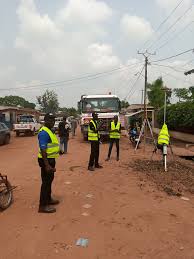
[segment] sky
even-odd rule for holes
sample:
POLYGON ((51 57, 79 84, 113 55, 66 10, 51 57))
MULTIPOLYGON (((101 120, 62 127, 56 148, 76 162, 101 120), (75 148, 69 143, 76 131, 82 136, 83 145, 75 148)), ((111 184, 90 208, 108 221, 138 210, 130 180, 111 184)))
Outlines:
POLYGON ((144 57, 137 52, 145 52, 147 49, 150 54, 156 54, 149 56, 148 81, 152 82, 162 75, 166 86, 170 88, 188 87, 194 84, 194 75, 185 76, 184 71, 194 68, 194 52, 189 52, 171 59, 155 62, 161 59, 172 56, 190 49, 194 49, 194 1, 190 0, 101 0, 57 0, 53 1, 43 0, 0 0, 1 5, 0 14, 1 19, 0 28, 1 35, 0 40, 0 96, 11 95, 19 95, 32 102, 36 102, 36 97, 42 94, 47 90, 53 90, 57 93, 61 107, 76 107, 82 94, 107 94, 111 92, 118 95, 120 99, 125 99, 131 103, 141 103, 141 91, 144 86, 144 57))

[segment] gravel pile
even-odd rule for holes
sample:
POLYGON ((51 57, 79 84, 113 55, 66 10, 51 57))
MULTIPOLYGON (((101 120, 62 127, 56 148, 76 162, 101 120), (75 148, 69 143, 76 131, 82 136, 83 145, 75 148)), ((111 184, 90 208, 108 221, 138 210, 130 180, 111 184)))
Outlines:
POLYGON ((131 167, 136 171, 140 173, 139 175, 140 177, 144 176, 147 180, 154 182, 159 190, 162 190, 171 195, 181 196, 183 193, 188 192, 194 194, 194 168, 188 167, 180 162, 178 161, 172 161, 168 163, 168 172, 164 172, 164 168, 162 163, 161 161, 139 160, 135 160, 133 164, 129 167, 131 167))

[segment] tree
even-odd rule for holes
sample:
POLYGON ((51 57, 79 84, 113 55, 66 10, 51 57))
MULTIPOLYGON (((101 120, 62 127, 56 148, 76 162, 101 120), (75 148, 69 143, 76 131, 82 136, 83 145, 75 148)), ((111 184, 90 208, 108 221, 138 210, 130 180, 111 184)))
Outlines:
POLYGON ((127 101, 123 100, 121 102, 121 108, 128 108, 129 107, 129 103, 127 101))
POLYGON ((35 109, 35 106, 37 106, 33 103, 29 102, 22 97, 18 96, 14 96, 10 95, 10 96, 1 97, 0 100, 0 105, 11 106, 20 106, 24 108, 28 108, 35 109))
POLYGON ((37 100, 39 105, 42 112, 47 113, 56 113, 58 111, 59 107, 58 97, 56 93, 53 91, 46 90, 44 94, 40 96, 37 96, 37 100))
POLYGON ((185 88, 175 88, 173 91, 175 95, 179 100, 179 102, 185 101, 189 99, 189 90, 185 88))
MULTIPOLYGON (((182 102, 174 104, 171 105, 167 107, 166 122, 170 130, 181 131, 191 133, 193 133, 194 125, 194 102, 188 101, 186 102, 182 102)), ((164 111, 165 110, 161 109, 158 114, 158 121, 160 125, 160 127, 163 123, 163 115, 164 111)))
MULTIPOLYGON (((151 84, 148 84, 148 94, 149 104, 153 106, 153 107, 157 109, 161 108, 164 104, 164 98, 165 94, 163 90, 161 89, 164 87, 164 83, 161 77, 159 78, 151 84)), ((171 103, 170 102, 171 93, 169 92, 167 92, 167 104, 171 103)))

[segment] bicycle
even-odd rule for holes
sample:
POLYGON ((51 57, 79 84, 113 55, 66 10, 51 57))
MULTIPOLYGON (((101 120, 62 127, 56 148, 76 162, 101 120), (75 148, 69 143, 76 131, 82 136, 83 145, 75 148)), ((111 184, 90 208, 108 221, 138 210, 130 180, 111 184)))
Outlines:
POLYGON ((8 180, 6 175, 4 175, 0 174, 0 209, 1 211, 6 209, 12 204, 13 200, 13 189, 17 188, 12 186, 11 186, 10 182, 8 180))

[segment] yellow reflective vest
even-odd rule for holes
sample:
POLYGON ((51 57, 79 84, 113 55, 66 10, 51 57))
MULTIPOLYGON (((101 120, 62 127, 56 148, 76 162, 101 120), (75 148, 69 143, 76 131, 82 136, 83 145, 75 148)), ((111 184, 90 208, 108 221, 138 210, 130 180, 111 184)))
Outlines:
MULTIPOLYGON (((51 140, 51 143, 49 143, 48 142, 46 151, 47 155, 47 158, 57 158, 59 155, 59 142, 57 137, 56 134, 55 134, 48 128, 44 126, 45 127, 42 127, 39 131, 39 132, 44 131, 46 131, 48 134, 51 140)), ((42 156, 40 148, 39 149, 38 158, 42 158, 42 156)))
MULTIPOLYGON (((120 129, 121 123, 119 122, 118 121, 116 126, 115 127, 115 123, 113 120, 111 123, 111 131, 118 130, 119 131, 120 129)), ((120 132, 114 132, 110 132, 110 138, 113 139, 120 139, 120 132)))
MULTIPOLYGON (((94 132, 90 127, 90 124, 88 127, 88 140, 91 141, 98 141, 99 140, 99 136, 98 132, 94 132)), ((97 127, 94 121, 92 120, 91 119, 90 123, 93 123, 95 130, 97 130, 97 127)))
POLYGON ((164 144, 169 145, 170 136, 169 136, 167 124, 166 126, 165 122, 159 134, 158 139, 158 143, 159 145, 163 145, 164 144))

